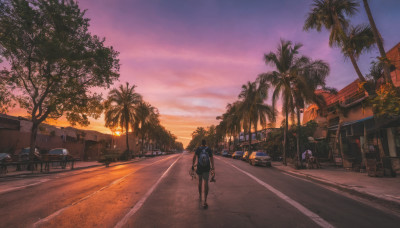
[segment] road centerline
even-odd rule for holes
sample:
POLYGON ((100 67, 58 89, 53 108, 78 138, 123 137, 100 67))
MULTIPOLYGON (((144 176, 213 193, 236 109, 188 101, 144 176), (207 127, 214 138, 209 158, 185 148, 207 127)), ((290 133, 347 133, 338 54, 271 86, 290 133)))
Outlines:
POLYGON ((322 227, 327 228, 332 228, 335 227, 322 218, 299 203, 270 185, 261 180, 248 172, 241 169, 234 165, 222 160, 222 159, 218 158, 217 159, 222 161, 227 164, 233 167, 244 174, 245 174, 267 189, 268 190, 294 207, 317 224, 322 227))
POLYGON ((135 205, 119 222, 115 225, 115 228, 120 228, 124 226, 127 222, 130 217, 131 217, 141 208, 148 198, 157 187, 162 180, 163 180, 169 171, 176 163, 182 156, 181 154, 168 168, 157 181, 146 193, 135 205))

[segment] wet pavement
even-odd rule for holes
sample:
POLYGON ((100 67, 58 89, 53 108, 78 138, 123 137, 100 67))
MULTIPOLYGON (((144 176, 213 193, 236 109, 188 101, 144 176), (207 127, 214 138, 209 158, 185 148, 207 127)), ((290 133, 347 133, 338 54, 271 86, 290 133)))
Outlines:
POLYGON ((209 209, 201 208, 197 190, 197 180, 192 180, 188 172, 191 165, 192 154, 177 154, 147 159, 132 163, 123 164, 107 168, 103 167, 96 167, 74 171, 44 175, 38 177, 21 180, 16 179, 0 182, 0 189, 20 181, 27 181, 25 184, 11 190, 0 192, 0 215, 1 227, 355 227, 398 227, 400 220, 396 213, 391 213, 353 199, 307 180, 289 175, 277 168, 255 167, 245 162, 216 156, 216 183, 210 183, 210 191, 208 199, 209 209))

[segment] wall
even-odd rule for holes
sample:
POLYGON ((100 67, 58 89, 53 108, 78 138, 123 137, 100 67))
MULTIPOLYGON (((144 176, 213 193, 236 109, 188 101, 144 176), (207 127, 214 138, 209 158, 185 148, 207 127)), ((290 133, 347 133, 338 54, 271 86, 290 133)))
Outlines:
POLYGON ((397 45, 387 52, 387 57, 396 68, 395 70, 391 72, 391 74, 392 80, 395 86, 400 87, 400 47, 400 43, 397 44, 397 45))

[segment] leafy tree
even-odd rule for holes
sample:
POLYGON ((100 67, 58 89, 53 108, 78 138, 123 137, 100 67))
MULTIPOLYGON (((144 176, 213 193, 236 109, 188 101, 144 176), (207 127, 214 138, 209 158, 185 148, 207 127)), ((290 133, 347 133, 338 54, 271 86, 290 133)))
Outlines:
POLYGON ((89 19, 85 17, 85 11, 81 11, 76 1, 46 0, 2 0, 0 4, 0 51, 10 67, 1 71, 1 78, 7 78, 11 84, 20 94, 17 98, 19 105, 28 111, 32 124, 30 144, 32 158, 39 124, 49 118, 56 119, 64 115, 73 124, 78 123, 82 125, 89 125, 88 116, 98 118, 101 112, 101 95, 90 92, 97 87, 108 88, 119 76, 119 61, 117 57, 118 53, 111 47, 106 47, 103 39, 93 35, 88 31, 89 19))
MULTIPOLYGON (((13 94, 10 93, 11 89, 11 84, 9 78, 3 78, 3 77, 0 72, 0 113, 7 113, 8 109, 15 106, 15 103, 11 102, 13 101, 13 94)), ((1 64, 1 59, 0 62, 1 64)))
POLYGON ((129 83, 126 83, 126 86, 120 85, 118 89, 114 89, 110 91, 107 99, 104 104, 105 108, 105 126, 112 128, 120 127, 122 130, 125 129, 126 135, 126 142, 127 152, 130 153, 128 137, 129 133, 129 129, 135 119, 136 111, 137 107, 142 100, 142 96, 135 92, 135 85, 129 87, 129 83))
POLYGON ((389 118, 396 117, 400 116, 400 89, 396 87, 389 83, 387 83, 383 85, 377 90, 377 96, 374 97, 368 102, 372 104, 373 111, 375 116, 379 118, 389 118))

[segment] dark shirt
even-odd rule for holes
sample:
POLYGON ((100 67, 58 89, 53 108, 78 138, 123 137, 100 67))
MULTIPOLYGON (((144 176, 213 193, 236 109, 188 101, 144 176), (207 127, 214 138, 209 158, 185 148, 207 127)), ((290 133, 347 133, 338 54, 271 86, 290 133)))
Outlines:
POLYGON ((210 170, 210 162, 204 167, 199 164, 200 162, 200 157, 199 159, 200 153, 204 150, 202 149, 206 149, 207 154, 208 153, 210 160, 213 155, 211 149, 209 147, 203 146, 199 146, 195 152, 195 153, 197 157, 197 173, 200 174, 204 172, 209 172, 210 170))

